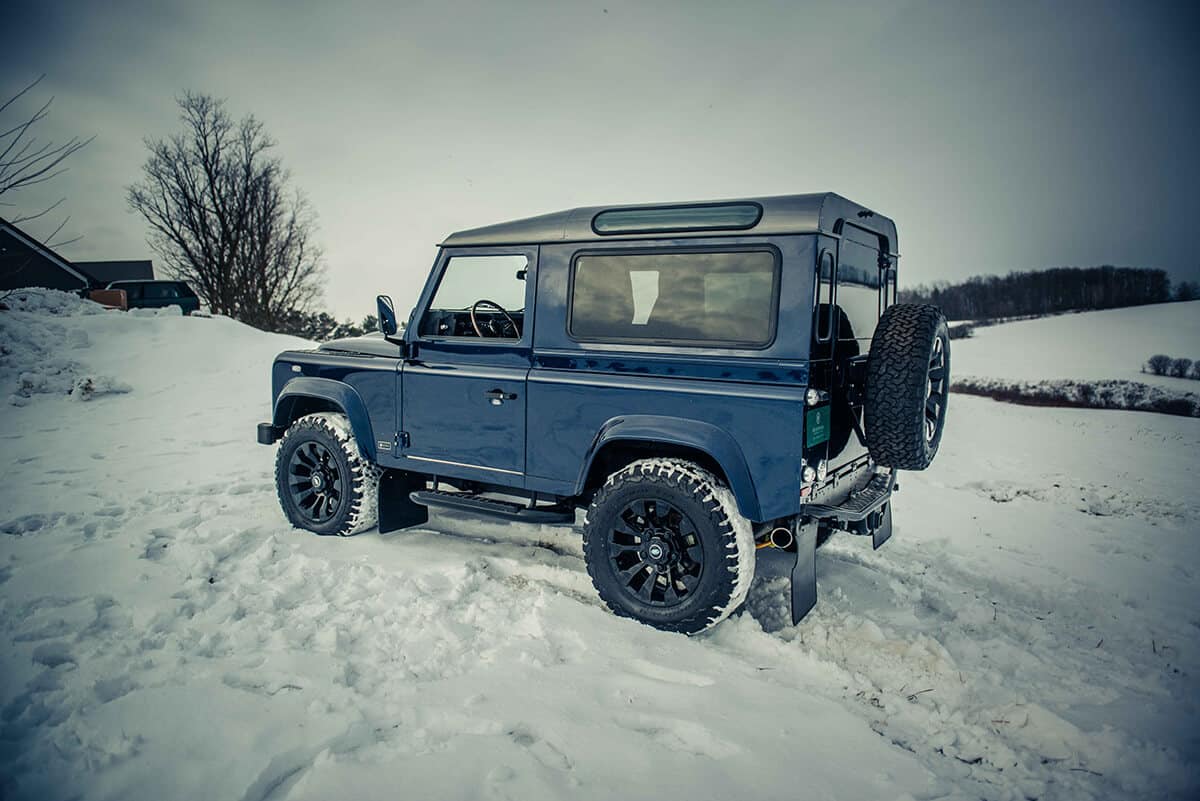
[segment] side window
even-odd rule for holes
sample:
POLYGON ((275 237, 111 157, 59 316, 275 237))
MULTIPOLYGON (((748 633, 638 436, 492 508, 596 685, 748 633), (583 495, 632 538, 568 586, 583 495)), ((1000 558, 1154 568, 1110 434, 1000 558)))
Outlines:
POLYGON ((821 343, 831 342, 833 338, 833 318, 831 312, 833 305, 834 275, 834 255, 829 249, 823 249, 820 253, 817 277, 815 286, 816 298, 815 306, 816 312, 816 319, 814 335, 816 342, 821 343))
POLYGON ((519 254, 454 256, 447 263, 429 306, 422 316, 418 333, 424 336, 467 337, 506 339, 519 339, 523 330, 526 284, 527 256, 519 254))
POLYGON ((146 299, 154 299, 158 300, 171 299, 175 299, 179 297, 179 293, 173 283, 154 283, 145 285, 143 294, 146 299))
POLYGON ((127 300, 140 300, 142 297, 142 285, 134 283, 132 284, 115 284, 112 288, 117 289, 121 289, 126 292, 127 300))
POLYGON ((773 339, 779 266, 774 251, 742 250, 722 252, 583 253, 574 260, 569 331, 573 337, 589 340, 760 347, 773 339))

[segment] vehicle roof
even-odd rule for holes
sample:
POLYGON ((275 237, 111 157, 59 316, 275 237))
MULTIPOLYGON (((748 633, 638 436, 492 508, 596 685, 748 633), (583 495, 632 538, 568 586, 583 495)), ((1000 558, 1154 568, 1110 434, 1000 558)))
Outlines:
POLYGON ((173 279, 117 279, 119 280, 110 281, 108 285, 117 284, 135 284, 170 283, 174 284, 186 282, 173 279))
POLYGON ((898 252, 895 224, 892 220, 834 193, 823 193, 611 206, 582 207, 451 233, 440 245, 448 246, 513 245, 558 242, 622 240, 671 237, 675 238, 780 234, 840 233, 843 220, 886 237, 888 250, 893 254, 898 252), (705 205, 724 203, 755 203, 762 207, 762 216, 754 227, 724 230, 711 229, 665 233, 645 232, 600 235, 593 230, 592 221, 596 214, 605 211, 705 205))

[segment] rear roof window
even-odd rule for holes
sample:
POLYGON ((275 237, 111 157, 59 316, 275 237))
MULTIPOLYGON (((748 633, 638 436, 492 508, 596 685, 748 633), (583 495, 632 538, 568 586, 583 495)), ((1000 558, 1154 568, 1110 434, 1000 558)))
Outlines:
POLYGON ((742 229, 755 227, 762 215, 762 208, 759 204, 750 202, 707 204, 606 210, 595 215, 592 222, 593 231, 601 235, 639 233, 742 229))

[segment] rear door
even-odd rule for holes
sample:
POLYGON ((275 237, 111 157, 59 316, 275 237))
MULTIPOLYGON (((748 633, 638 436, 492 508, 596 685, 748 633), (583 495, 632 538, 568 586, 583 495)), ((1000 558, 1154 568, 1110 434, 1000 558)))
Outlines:
POLYGON ((199 309, 199 298, 186 282, 175 282, 175 286, 177 297, 177 301, 186 315, 199 309))
POLYGON ((439 259, 434 278, 414 316, 408 338, 411 352, 401 371, 401 403, 402 456, 417 471, 523 486, 526 454, 526 388, 532 340, 531 319, 533 272, 536 248, 481 249, 448 249, 439 259))
POLYGON ((866 455, 867 449, 856 434, 863 426, 861 400, 848 392, 844 376, 868 354, 883 302, 884 274, 881 269, 879 239, 875 234, 848 224, 843 227, 836 265, 831 337, 835 377, 831 413, 831 437, 828 447, 829 467, 833 469, 866 455))

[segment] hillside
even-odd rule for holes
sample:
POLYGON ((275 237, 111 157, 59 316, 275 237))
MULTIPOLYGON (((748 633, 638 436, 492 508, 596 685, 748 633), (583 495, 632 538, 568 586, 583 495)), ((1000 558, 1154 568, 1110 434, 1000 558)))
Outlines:
MULTIPOLYGON (((91 312, 78 300, 53 298, 0 314, 0 708, 0 796, 17 799, 494 799, 607 798, 1068 799, 1193 798, 1200 792, 1200 641, 1200 552, 1193 546, 1200 510, 1193 479, 1200 466, 1200 420, 1123 412, 1024 408, 955 395, 939 459, 927 473, 902 475, 893 540, 877 553, 862 539, 837 534, 817 553, 821 601, 798 627, 786 623, 783 578, 759 578, 746 609, 697 639, 660 633, 603 611, 589 583, 575 530, 434 517, 423 530, 336 540, 290 530, 274 499, 273 449, 254 444, 254 425, 269 415, 269 365, 274 352, 299 343, 218 318, 91 312)), ((1015 346, 1000 326, 954 348, 959 371, 1015 346)), ((1073 335, 1070 362, 1088 365, 1093 341, 1073 335)), ((1034 322, 1066 326, 1076 317, 1034 322)))
POLYGON ((1137 381, 1178 391, 1200 392, 1200 381, 1156 376, 1139 371, 1149 356, 1159 353, 1200 361, 1200 300, 1067 314, 977 328, 970 339, 954 340, 952 366, 954 375, 1022 381, 1115 379, 1137 381))

